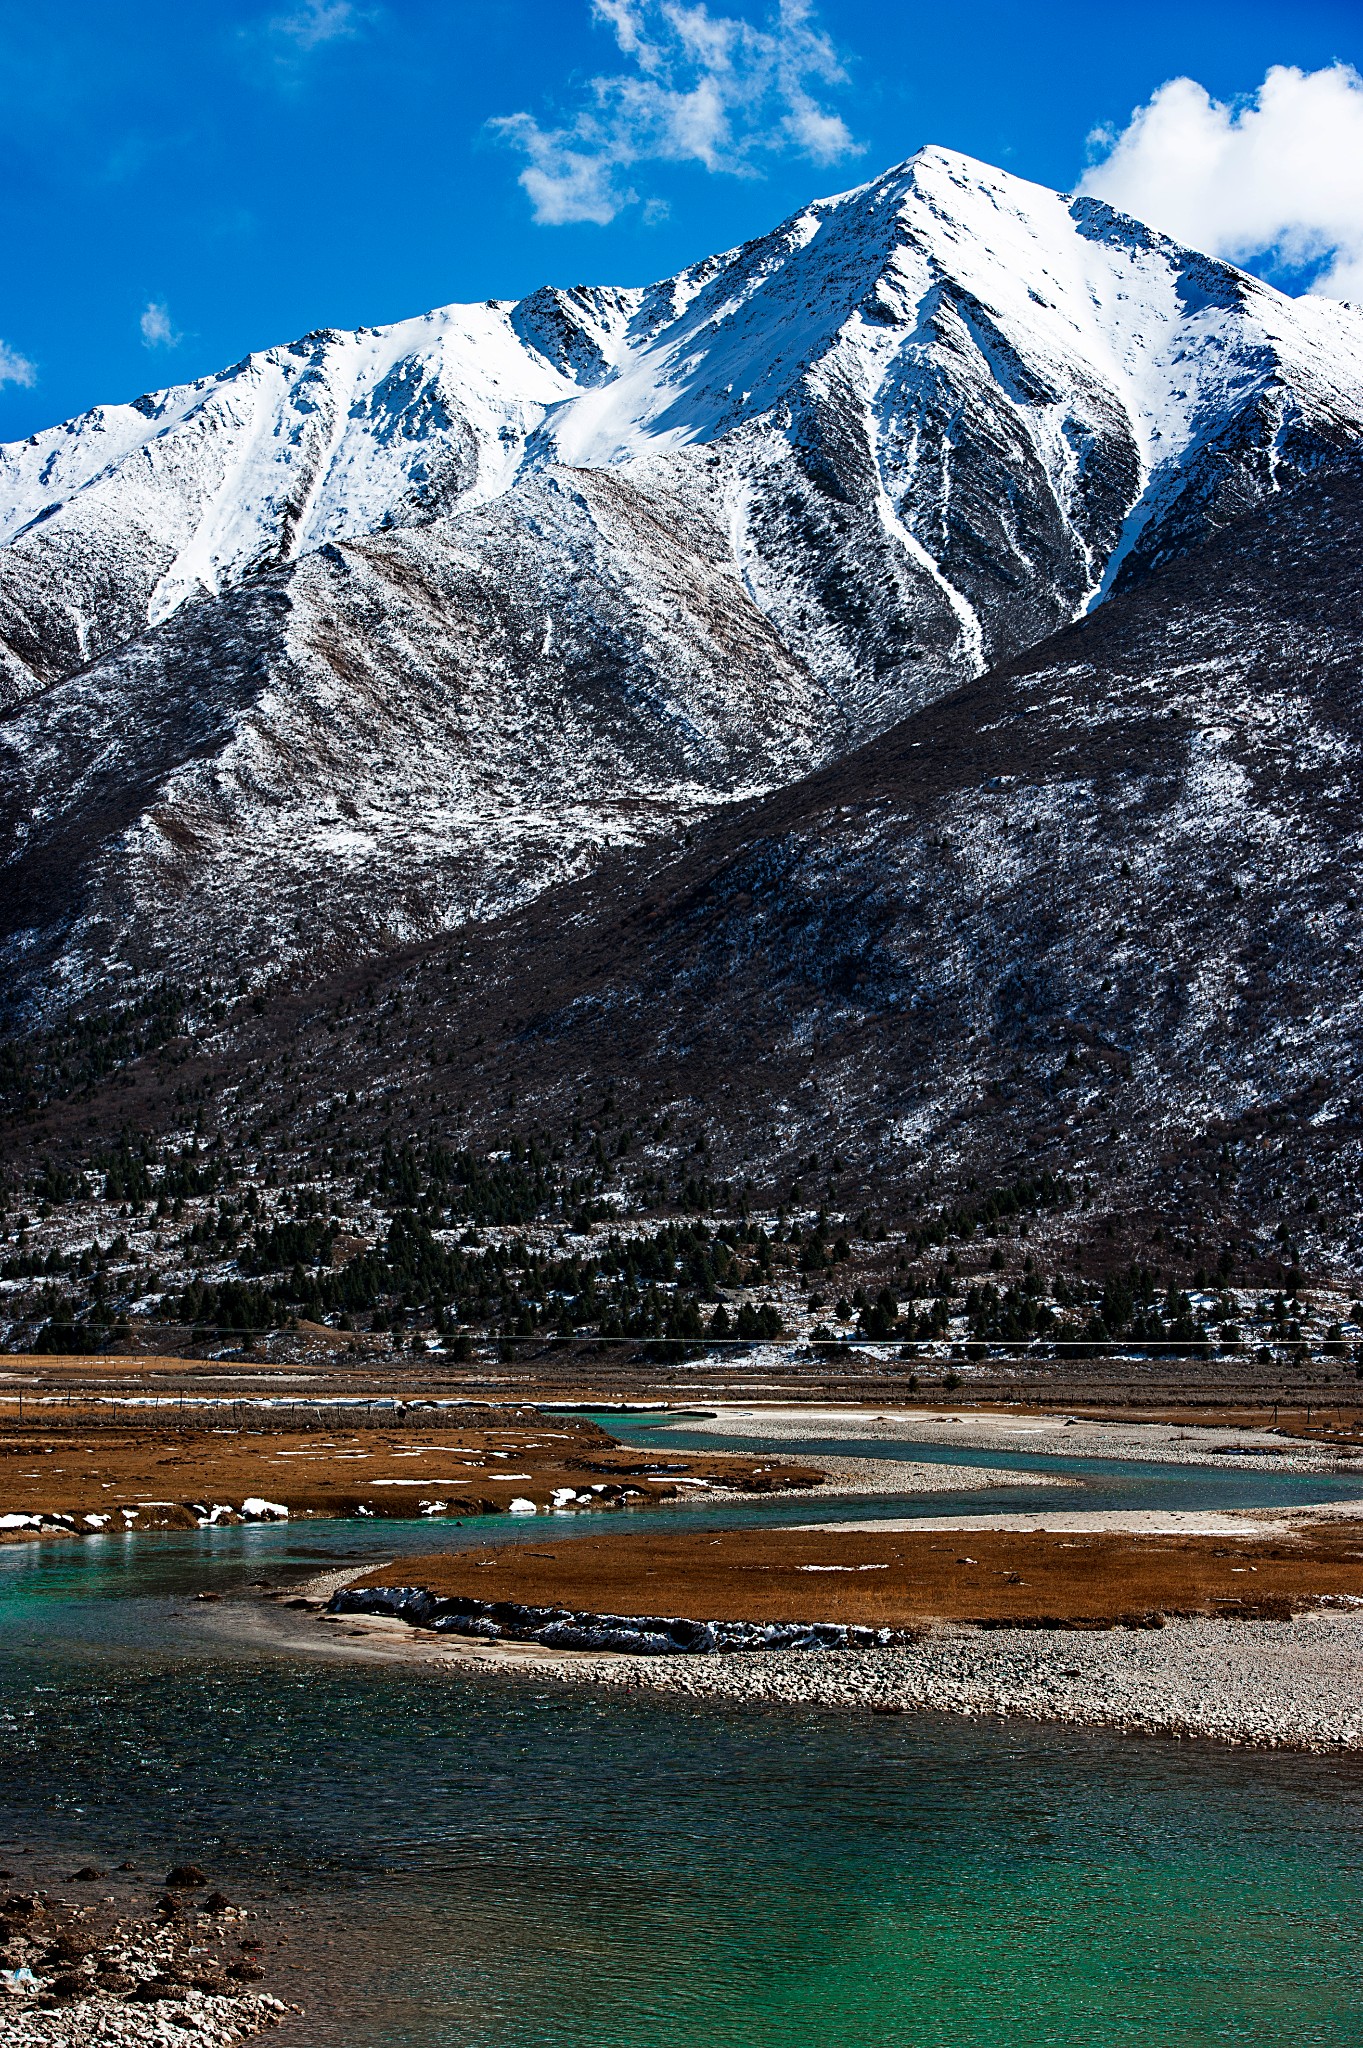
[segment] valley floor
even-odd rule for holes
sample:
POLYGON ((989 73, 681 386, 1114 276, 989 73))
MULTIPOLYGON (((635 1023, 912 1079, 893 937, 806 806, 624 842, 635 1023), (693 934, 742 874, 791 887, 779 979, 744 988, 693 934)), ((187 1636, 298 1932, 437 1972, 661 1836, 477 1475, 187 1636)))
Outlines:
POLYGON ((286 1588, 313 1612, 284 1613, 282 1597, 228 1596, 215 1612, 228 1632, 252 1632, 287 1653, 418 1661, 756 1706, 1019 1715, 1276 1746, 1363 1749, 1363 1472, 1352 1487, 1356 1444, 1298 1416, 1258 1410, 1086 1415, 1023 1407, 960 1408, 730 1399, 648 1426, 645 1442, 618 1442, 594 1420, 528 1404, 414 1407, 415 1392, 279 1374, 272 1385, 220 1384, 214 1364, 165 1361, 168 1376, 203 1375, 185 1394, 154 1373, 129 1377, 89 1367, 61 1394, 50 1382, 2 1425, 0 1507, 12 1541, 122 1527, 189 1526, 220 1508, 314 1514, 487 1517, 487 1542, 286 1588), (532 1641, 475 1641, 368 1614, 318 1615, 341 1584, 425 1586, 437 1596, 601 1615, 891 1628, 906 1638, 891 1647, 646 1656, 551 1649, 532 1641), (811 1513, 747 1527, 633 1525, 626 1515, 585 1531, 580 1508, 758 1495, 806 1487, 811 1513), (1143 1467, 1292 1475, 1279 1507, 1143 1501, 1143 1467), (1074 1491, 1069 1503, 987 1512, 991 1490, 1051 1485, 1074 1491), (1087 1469, 1130 1469, 1128 1506, 1103 1505, 1083 1491, 1087 1469), (534 1550, 498 1540, 512 1506, 539 1514, 534 1550), (884 1517, 855 1519, 851 1503, 867 1493, 887 1496, 884 1517), (1066 1461, 1051 1470, 1011 1470, 1017 1454, 1066 1461), (977 1493, 979 1509, 954 1501, 934 1515, 930 1495, 977 1493), (731 1452, 670 1436, 697 1425, 731 1452), (1299 1505, 1313 1473, 1336 1498, 1299 1505), (889 1508, 891 1496, 923 1496, 926 1511, 889 1508))
POLYGON ((305 1515, 367 1519, 466 1518, 541 1511, 570 1503, 579 1512, 674 1499, 687 1490, 719 1499, 821 1484, 819 1472, 793 1460, 730 1454, 637 1453, 621 1446, 590 1422, 486 1406, 396 1413, 391 1400, 347 1408, 300 1401, 281 1407, 268 1398, 208 1412, 188 1407, 80 1402, 68 1409, 29 1404, 23 1422, 0 1409, 0 1540, 120 1533, 305 1515))
MULTIPOLYGON (((374 1617, 337 1616, 326 1632, 350 1648, 530 1672, 533 1676, 759 1706, 809 1706, 861 1712, 931 1711, 1053 1719, 1254 1744, 1314 1749, 1363 1748, 1363 1483, 1360 1500, 1286 1510, 1060 1509, 839 1523, 723 1534, 707 1531, 633 1540, 622 1530, 563 1546, 555 1559, 492 1551, 476 1571, 449 1555, 375 1571, 369 1582, 424 1584, 436 1591, 602 1612, 768 1617, 908 1628, 915 1639, 897 1647, 650 1657, 554 1651, 529 1642, 473 1643, 374 1617)), ((707 1415, 713 1434, 884 1446, 878 1458, 820 1457, 831 1493, 852 1491, 852 1466, 878 1467, 877 1488, 973 1483, 1030 1478, 998 1468, 923 1465, 913 1451, 931 1444, 1165 1465, 1216 1465, 1241 1470, 1348 1471, 1350 1447, 1268 1428, 1269 1417, 1076 1417, 1036 1410, 987 1411, 724 1403, 707 1415)))
MULTIPOLYGON (((936 1712, 1063 1721, 1260 1746, 1363 1751, 1363 1525, 1349 1522, 1247 1534, 1244 1517, 1226 1517, 1214 1536, 1153 1538, 1094 1532, 1067 1537, 934 1523, 930 1532, 789 1532, 798 1572, 817 1554, 826 1566, 802 1580, 800 1613, 875 1622, 908 1617, 888 1600, 890 1572, 827 1569, 827 1561, 912 1562, 923 1567, 913 1640, 893 1647, 664 1656, 555 1652, 531 1643, 469 1641, 411 1628, 397 1620, 348 1614, 331 1616, 310 1646, 329 1654, 418 1658, 424 1663, 734 1704, 746 1708, 809 1707, 845 1712, 936 1712), (1263 1584, 1265 1595, 1216 1597, 1222 1579, 1229 1588, 1263 1584), (1122 1611, 1122 1602, 1152 1599, 1156 1606, 1122 1611)), ((620 1575, 610 1587, 614 1612, 667 1611, 675 1583, 664 1575, 636 1581, 632 1600, 620 1575)), ((546 1581, 531 1584, 524 1561, 506 1571, 464 1573, 485 1599, 546 1593, 546 1581)), ((407 1560, 372 1577, 422 1585, 440 1579, 435 1560, 407 1560)), ((769 1580, 765 1597, 729 1602, 752 1611, 773 1607, 771 1577, 750 1545, 747 1566, 769 1580)), ((291 1648, 308 1648, 306 1630, 296 1627, 291 1648)), ((439 1559, 449 1584, 454 1560, 439 1559)), ((574 1590, 585 1563, 573 1565, 574 1590)))

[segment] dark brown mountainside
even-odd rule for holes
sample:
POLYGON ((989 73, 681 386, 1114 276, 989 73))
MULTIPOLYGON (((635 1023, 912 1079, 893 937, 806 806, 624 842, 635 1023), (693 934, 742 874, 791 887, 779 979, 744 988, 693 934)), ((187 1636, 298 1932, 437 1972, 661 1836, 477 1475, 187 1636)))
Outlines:
POLYGON ((1339 1267, 1361 1257, 1360 742, 1363 738, 1363 476, 1344 469, 1299 485, 1015 664, 994 671, 835 765, 763 802, 734 808, 663 852, 618 859, 503 920, 354 975, 217 1017, 167 1009, 168 1044, 101 1082, 91 1076, 119 1044, 67 1031, 15 1062, 36 1112, 9 1127, 13 1172, 84 1154, 120 1126, 261 1160, 284 1177, 351 1170, 388 1139, 498 1153, 537 1133, 586 1187, 656 1210, 750 1199, 904 1215, 1048 1173, 1084 1191, 1085 1227, 1124 1255, 1161 1241, 1192 1263, 1287 1257, 1339 1267))

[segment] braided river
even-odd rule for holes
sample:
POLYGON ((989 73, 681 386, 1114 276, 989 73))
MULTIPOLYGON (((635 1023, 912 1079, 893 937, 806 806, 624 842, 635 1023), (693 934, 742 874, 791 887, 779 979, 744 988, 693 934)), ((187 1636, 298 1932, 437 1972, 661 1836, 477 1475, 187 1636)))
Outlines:
MULTIPOLYGON (((475 1524, 321 1522, 34 1543, 0 1549, 0 1863, 15 1877, 133 1859, 149 1871, 193 1859, 233 1896, 281 1904, 296 1920, 287 1978, 271 1986, 308 2009, 270 2038, 302 2048, 714 2048, 1207 2048, 1358 2047, 1363 2025, 1363 1759, 1265 1753, 1034 1723, 739 1707, 554 1684, 533 1676, 300 1648, 300 1635, 238 1628, 242 1603, 196 1601, 264 1581, 277 1588, 366 1557, 544 1539, 545 1521, 500 1517, 475 1524)), ((1074 1485, 843 1500, 684 1505, 630 1515, 630 1527, 1072 1506, 1275 1507, 1354 1495, 1360 1482, 1340 1475, 1162 1465, 838 1440, 825 1450, 1047 1472, 1074 1485)), ((617 1434, 657 1442, 654 1419, 608 1417, 617 1434)), ((667 1444, 711 1443, 698 1416, 667 1444)), ((555 1543, 601 1523, 556 1517, 555 1543)), ((781 1439, 781 1454, 817 1456, 820 1441, 781 1439)))

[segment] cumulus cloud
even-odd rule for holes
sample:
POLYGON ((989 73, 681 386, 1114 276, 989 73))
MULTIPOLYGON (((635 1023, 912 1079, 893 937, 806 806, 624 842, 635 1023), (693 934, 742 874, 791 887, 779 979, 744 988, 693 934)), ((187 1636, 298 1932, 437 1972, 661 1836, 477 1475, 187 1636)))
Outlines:
POLYGON ((526 157, 520 179, 541 224, 607 223, 639 197, 629 180, 632 169, 647 162, 695 162, 712 172, 752 176, 763 153, 791 149, 825 164, 857 149, 842 116, 821 102, 819 91, 845 82, 845 73, 830 39, 814 23, 811 0, 782 0, 762 26, 740 16, 713 15, 705 0, 590 0, 595 19, 611 31, 620 54, 632 68, 591 80, 584 103, 560 125, 546 127, 526 111, 493 121, 493 131, 526 157))
POLYGON ((172 327, 168 307, 164 302, 149 302, 141 314, 139 324, 144 345, 150 348, 163 347, 175 348, 182 337, 172 327))
POLYGON ((1090 141, 1104 152, 1083 178, 1081 187, 1194 247, 1244 263, 1267 258, 1288 269, 1316 271, 1312 290, 1363 302, 1363 77, 1349 65, 1340 63, 1309 73, 1290 66, 1273 66, 1256 92, 1236 105, 1215 101, 1199 83, 1185 76, 1164 83, 1120 133, 1101 132, 1090 141))
POLYGON ((37 371, 34 363, 0 340, 0 385, 11 383, 25 387, 32 387, 37 381, 37 371))

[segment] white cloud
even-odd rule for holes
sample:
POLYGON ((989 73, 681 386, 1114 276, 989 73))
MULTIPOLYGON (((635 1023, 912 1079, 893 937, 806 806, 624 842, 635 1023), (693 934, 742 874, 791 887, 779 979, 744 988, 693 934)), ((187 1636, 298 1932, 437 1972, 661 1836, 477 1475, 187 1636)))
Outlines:
POLYGON ((173 330, 167 305, 162 302, 149 302, 141 314, 139 323, 144 345, 150 348, 159 347, 175 348, 183 337, 173 330))
POLYGON ((1317 268, 1314 291, 1363 301, 1363 77, 1349 65, 1340 63, 1308 74, 1289 65, 1272 67, 1255 94, 1235 105, 1215 101, 1191 78, 1170 79, 1134 114, 1124 130, 1091 138, 1106 154, 1087 171, 1080 187, 1191 245, 1243 263, 1266 257, 1290 268, 1317 268))
POLYGON ((0 340, 0 385, 11 383, 25 387, 31 387, 37 382, 37 372, 35 364, 0 340))
POLYGON ((519 178, 541 224, 606 223, 639 197, 628 174, 644 162, 695 162, 712 172, 752 176, 762 152, 792 149, 825 164, 858 148, 840 115, 820 103, 815 89, 844 83, 846 76, 830 39, 814 25, 811 0, 782 0, 762 27, 743 17, 711 14, 705 0, 591 0, 593 15, 612 32, 618 49, 634 68, 591 80, 585 103, 562 125, 546 128, 524 110, 492 122, 492 128, 527 159, 519 178))
POLYGON ((326 43, 358 35, 370 17, 368 11, 356 6, 353 0, 302 0, 302 4, 286 14, 274 18, 267 24, 271 33, 288 41, 299 51, 308 52, 326 43))
POLYGON ((609 24, 623 53, 633 56, 646 48, 639 13, 640 0, 592 0, 593 11, 598 19, 609 24))

